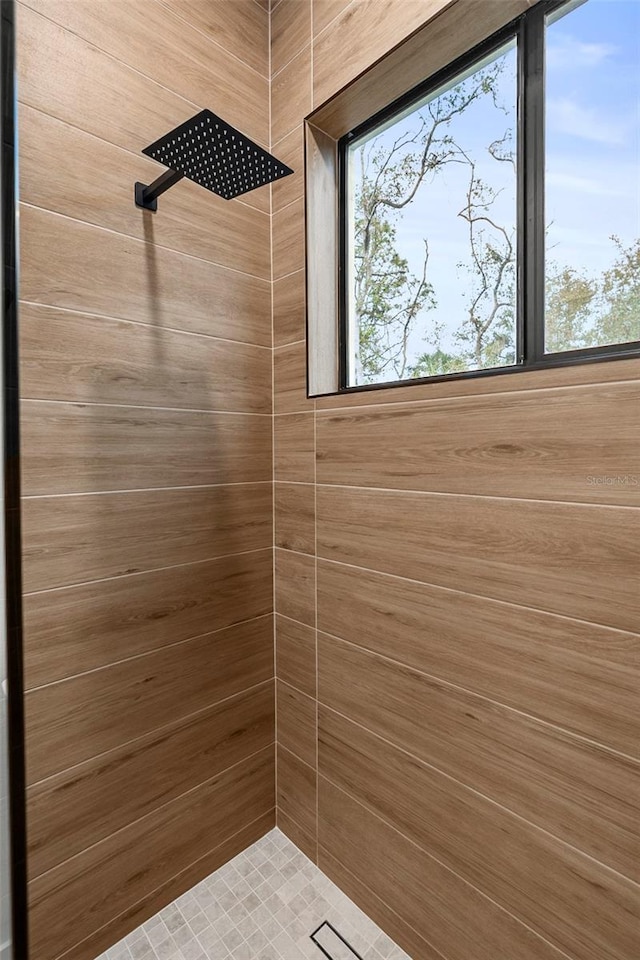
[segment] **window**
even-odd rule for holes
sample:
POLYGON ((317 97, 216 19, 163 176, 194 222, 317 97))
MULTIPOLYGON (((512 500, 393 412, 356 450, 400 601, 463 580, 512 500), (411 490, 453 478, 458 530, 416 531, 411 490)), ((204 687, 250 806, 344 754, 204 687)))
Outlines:
POLYGON ((543 1, 489 41, 339 140, 341 389, 446 376, 467 376, 640 353, 640 5, 626 0, 576 0, 550 3, 543 1))

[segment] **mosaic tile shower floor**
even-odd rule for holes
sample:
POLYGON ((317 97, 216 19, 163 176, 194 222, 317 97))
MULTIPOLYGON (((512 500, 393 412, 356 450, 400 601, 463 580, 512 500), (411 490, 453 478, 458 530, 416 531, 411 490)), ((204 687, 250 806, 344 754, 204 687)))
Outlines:
MULTIPOLYGON (((161 911, 101 956, 97 960, 326 960, 325 956, 309 935, 325 920, 329 921, 365 960, 411 960, 408 956, 295 846, 277 828, 161 911)), ((346 949, 336 953, 336 960, 347 956, 346 949)))

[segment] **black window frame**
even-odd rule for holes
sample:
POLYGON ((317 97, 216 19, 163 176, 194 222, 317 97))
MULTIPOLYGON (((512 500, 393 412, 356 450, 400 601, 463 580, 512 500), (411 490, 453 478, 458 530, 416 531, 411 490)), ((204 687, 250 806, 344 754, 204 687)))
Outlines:
POLYGON ((575 5, 576 0, 540 0, 537 4, 340 138, 337 151, 338 169, 338 393, 359 392, 445 381, 485 377, 636 357, 640 355, 640 340, 550 353, 545 353, 545 159, 545 42, 547 17, 562 8, 575 5), (347 208, 348 149, 353 142, 448 83, 513 39, 517 43, 517 107, 516 316, 517 362, 513 365, 368 384, 348 384, 348 292, 349 220, 347 208))

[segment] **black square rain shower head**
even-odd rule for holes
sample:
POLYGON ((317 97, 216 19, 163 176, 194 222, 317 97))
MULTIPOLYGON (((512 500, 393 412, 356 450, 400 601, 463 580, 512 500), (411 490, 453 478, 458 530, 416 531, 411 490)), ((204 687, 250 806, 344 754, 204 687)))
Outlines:
POLYGON ((135 184, 135 204, 151 211, 157 209, 157 197, 184 176, 228 200, 291 174, 293 170, 209 110, 205 109, 144 149, 142 153, 166 165, 170 169, 149 186, 139 183, 135 184))

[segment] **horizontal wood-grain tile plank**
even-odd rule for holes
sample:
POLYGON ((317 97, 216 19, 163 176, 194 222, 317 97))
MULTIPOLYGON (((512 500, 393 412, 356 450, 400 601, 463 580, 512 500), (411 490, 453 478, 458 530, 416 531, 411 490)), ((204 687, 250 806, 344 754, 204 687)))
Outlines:
POLYGON ((313 483, 315 476, 315 429, 313 412, 296 414, 276 415, 274 419, 274 476, 277 481, 303 482, 313 483))
POLYGON ((270 285, 267 281, 163 248, 153 243, 151 234, 145 242, 22 204, 19 234, 22 238, 20 292, 23 300, 81 312, 143 322, 155 327, 170 327, 221 338, 271 346, 271 315, 270 285))
POLYGON ((27 592, 134 573, 272 547, 272 493, 270 483, 179 489, 57 497, 25 498, 22 507, 23 555, 23 583, 27 592))
MULTIPOLYGON (((381 57, 374 62, 364 50, 365 66, 339 93, 317 108, 313 115, 313 123, 334 139, 338 139, 450 64, 520 15, 531 4, 531 0, 466 0, 461 4, 455 0, 442 6, 437 16, 431 16, 435 6, 417 1, 403 6, 408 18, 390 16, 391 5, 370 0, 359 0, 366 18, 368 9, 375 7, 371 22, 381 18, 383 30, 375 39, 373 47, 381 57)), ((341 42, 340 31, 343 20, 340 15, 326 32, 334 34, 329 43, 341 42)), ((340 69, 329 84, 333 93, 344 82, 340 69)), ((345 35, 358 27, 359 14, 354 11, 346 11, 352 22, 345 35)), ((363 52, 358 38, 349 53, 357 57, 363 52)), ((322 37, 314 45, 314 52, 319 50, 322 37)), ((317 93, 315 103, 320 101, 317 93)), ((365 34, 370 24, 364 27, 365 34)))
POLYGON ((519 370, 511 374, 497 374, 481 378, 459 379, 421 383, 404 383, 401 387, 381 388, 332 394, 316 398, 317 410, 335 410, 384 405, 405 404, 413 402, 473 396, 481 397, 527 390, 545 390, 554 388, 604 383, 615 383, 640 380, 640 357, 625 360, 571 365, 531 371, 519 370))
POLYGON ((22 441, 23 491, 25 496, 180 486, 193 486, 242 482, 262 482, 271 479, 271 417, 258 415, 166 410, 138 407, 85 405, 25 400, 22 405, 22 441))
POLYGON ((315 550, 315 486, 311 484, 297 484, 277 482, 275 486, 274 508, 275 512, 275 543, 277 547, 312 554, 315 550))
POLYGON ((268 81, 222 47, 212 48, 210 40, 156 0, 112 0, 108 3, 77 3, 73 0, 24 0, 18 19, 21 66, 21 98, 83 128, 137 152, 204 107, 209 107, 249 136, 267 145, 269 141, 268 81), (125 88, 128 93, 125 111, 118 99, 125 88), (215 103, 210 102, 215 90, 215 103))
MULTIPOLYGON (((220 629, 256 617, 265 617, 272 612, 272 550, 256 552, 29 595, 25 599, 25 682, 27 689, 45 684, 220 629)), ((268 632, 272 626, 265 622, 261 628, 268 632)))
POLYGON ((271 413, 271 354, 263 346, 190 335, 145 324, 85 315, 34 304, 23 304, 20 311, 21 331, 21 391, 24 398, 136 405, 256 413, 271 413))
POLYGON ((557 947, 582 960, 604 958, 627 958, 637 942, 633 916, 640 920, 640 905, 634 883, 513 815, 427 765, 421 763, 344 718, 323 708, 319 720, 319 773, 356 798, 423 849, 477 887, 557 947))
POLYGON ((34 878, 201 783, 274 742, 275 728, 273 684, 268 681, 258 687, 233 697, 97 758, 89 760, 31 787, 28 793, 29 839, 29 873, 34 878))
POLYGON ((442 954, 438 952, 406 922, 385 903, 366 885, 367 877, 362 876, 357 864, 350 864, 351 870, 326 851, 323 847, 318 846, 318 864, 323 872, 354 902, 396 943, 412 957, 422 960, 442 960, 442 954))
POLYGON ((300 125, 312 108, 312 72, 310 47, 307 46, 273 77, 271 85, 271 129, 272 141, 275 143, 281 140, 296 127, 300 125))
POLYGON ((369 67, 377 60, 455 0, 403 0, 401 17, 392 3, 381 3, 377 0, 358 0, 349 5, 314 42, 313 72, 314 86, 314 106, 318 106, 369 67))
POLYGON ((313 0, 313 31, 314 37, 328 26, 330 22, 336 18, 352 0, 313 0))
POLYGON ((276 635, 276 676, 311 697, 316 696, 316 639, 315 629, 277 614, 275 619, 276 635))
POLYGON ((313 863, 317 862, 317 845, 315 833, 312 835, 303 830, 301 826, 282 810, 278 808, 276 814, 278 827, 313 863))
POLYGON ((124 936, 137 928, 194 886, 266 835, 275 825, 275 808, 273 808, 195 860, 184 869, 172 875, 144 897, 124 910, 117 916, 65 953, 64 960, 92 960, 124 936))
POLYGON ((29 737, 27 756, 27 780, 33 783, 120 746, 270 678, 273 674, 273 643, 265 620, 256 620, 211 634, 29 691, 26 696, 25 707, 29 737))
POLYGON ((304 339, 306 334, 305 279, 305 270, 301 270, 275 281, 273 285, 273 311, 274 347, 282 346, 288 343, 296 342, 304 339))
POLYGON ((303 269, 305 264, 305 244, 304 211, 303 200, 299 198, 274 214, 272 218, 272 232, 273 276, 275 280, 303 269))
POLYGON ((280 680, 276 684, 277 722, 277 742, 310 766, 316 768, 316 701, 280 680))
POLYGON ((133 202, 133 183, 151 183, 160 173, 157 162, 132 153, 25 105, 20 108, 20 196, 26 203, 244 272, 268 279, 270 271, 269 241, 270 232, 269 218, 266 213, 238 201, 227 202, 185 177, 166 197, 159 200, 159 215, 139 209, 133 202))
POLYGON ((311 43, 311 16, 312 0, 281 0, 271 14, 271 65, 272 75, 276 74, 283 67, 306 46, 311 43))
MULTIPOLYGON (((442 956, 450 960, 493 960, 507 957, 522 960, 560 960, 564 955, 459 877, 327 780, 323 776, 319 780, 319 823, 318 836, 320 849, 339 862, 357 866, 357 875, 363 878, 368 888, 442 956)), ((432 953, 415 955, 431 960, 432 953)))
POLYGON ((314 400, 307 398, 307 382, 306 343, 302 341, 274 349, 274 410, 275 414, 312 411, 314 400))
POLYGON ((276 793, 278 810, 295 821, 313 841, 316 836, 316 770, 280 745, 277 746, 277 786, 276 793))
POLYGON ((315 626, 315 557, 278 548, 275 552, 275 608, 277 613, 311 626, 315 626))
POLYGON ((272 182, 272 212, 276 212, 283 207, 304 195, 304 128, 301 124, 272 147, 273 154, 280 160, 287 164, 294 172, 285 178, 272 182))
POLYGON ((640 612, 640 595, 638 591, 640 511, 632 508, 439 495, 319 486, 317 493, 317 532, 319 556, 431 583, 628 630, 637 630, 640 612))
POLYGON ((640 763, 502 706, 320 633, 318 639, 320 701, 528 820, 634 880, 639 878, 640 852, 637 831, 637 802, 640 773, 640 763))
POLYGON ((273 808, 273 748, 268 748, 213 778, 36 879, 30 886, 30 912, 31 948, 39 960, 52 960, 145 897, 152 895, 155 889, 218 846, 223 838, 230 837, 273 808))
POLYGON ((318 627, 323 631, 510 706, 628 754, 640 757, 640 719, 636 707, 640 685, 640 636, 608 628, 343 565, 320 561, 318 565, 318 627))
POLYGON ((519 392, 491 397, 436 401, 422 405, 396 405, 317 417, 318 482, 561 501, 594 502, 640 506, 640 431, 638 427, 640 388, 634 382, 551 391, 519 392))
POLYGON ((206 0, 163 0, 173 11, 181 16, 194 27, 200 30, 214 42, 251 66, 265 77, 269 76, 269 22, 266 10, 252 0, 206 0))

